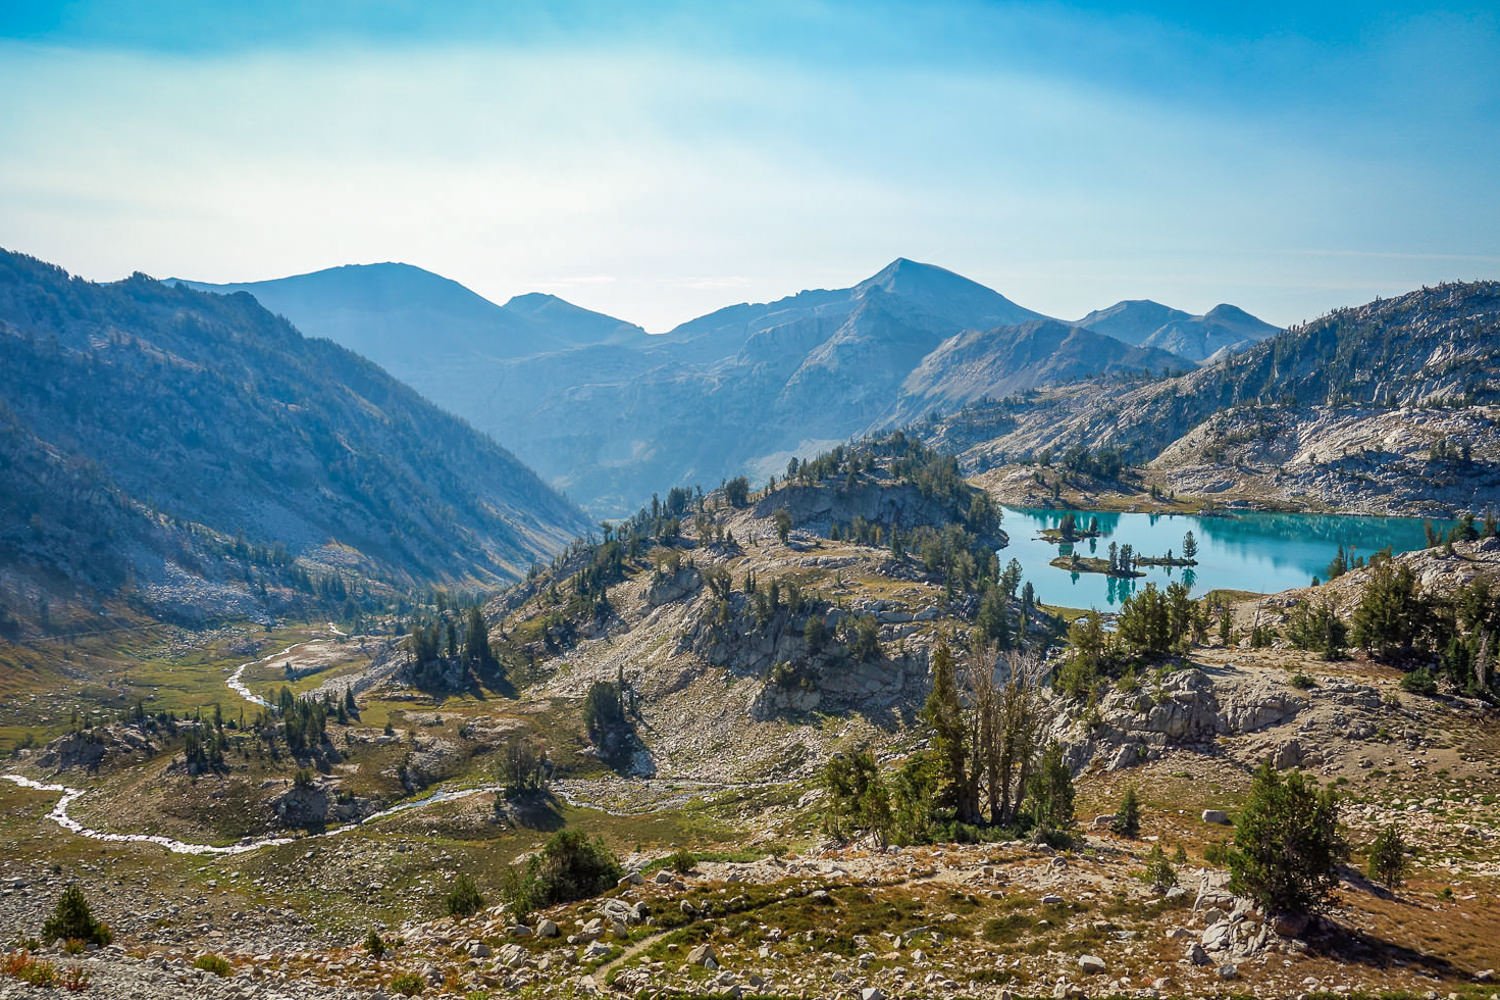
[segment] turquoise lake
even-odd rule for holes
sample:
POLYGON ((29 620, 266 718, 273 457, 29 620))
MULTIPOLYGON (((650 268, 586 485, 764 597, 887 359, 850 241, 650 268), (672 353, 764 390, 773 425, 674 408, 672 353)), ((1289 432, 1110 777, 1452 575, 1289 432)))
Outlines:
MULTIPOLYGON (((1396 553, 1426 547, 1424 523, 1422 519, 1336 515, 1245 512, 1222 516, 1072 511, 1081 529, 1097 517, 1102 536, 1075 543, 1080 555, 1107 558, 1110 542, 1132 545, 1138 556, 1182 555, 1184 534, 1192 530, 1198 545, 1196 567, 1140 567, 1147 575, 1130 580, 1116 579, 1097 573, 1075 573, 1049 565, 1056 556, 1072 552, 1073 546, 1051 544, 1037 537, 1043 528, 1057 527, 1068 509, 1005 508, 1003 526, 1011 541, 999 553, 1002 567, 1014 557, 1042 603, 1107 611, 1150 581, 1162 586, 1179 579, 1188 583, 1195 597, 1218 588, 1268 593, 1309 585, 1315 575, 1321 579, 1340 545, 1365 557, 1390 545, 1396 553)), ((1434 522, 1443 531, 1451 522, 1434 522)))

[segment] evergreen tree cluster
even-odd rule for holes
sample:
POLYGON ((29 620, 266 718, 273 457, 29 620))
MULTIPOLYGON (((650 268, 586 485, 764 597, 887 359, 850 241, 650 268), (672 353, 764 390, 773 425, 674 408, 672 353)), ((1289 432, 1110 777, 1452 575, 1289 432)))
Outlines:
POLYGON ((835 755, 823 769, 824 827, 831 835, 845 839, 868 833, 887 843, 913 843, 979 838, 987 831, 1030 834, 1056 844, 1068 840, 1074 822, 1072 777, 1056 744, 1042 746, 1044 724, 1035 663, 1020 657, 1008 657, 1005 680, 997 678, 993 649, 974 650, 968 669, 960 669, 947 644, 939 644, 932 657, 932 687, 921 716, 929 735, 928 748, 910 756, 887 777, 867 751, 835 755))
POLYGON ((1184 654, 1193 642, 1206 642, 1211 610, 1207 601, 1192 601, 1188 585, 1176 581, 1163 590, 1151 584, 1124 598, 1112 633, 1106 629, 1102 615, 1092 611, 1078 618, 1069 628, 1064 660, 1053 683, 1060 692, 1075 698, 1091 698, 1104 680, 1123 677, 1127 672, 1184 654))
POLYGON ((1447 594, 1425 591, 1410 566, 1387 558, 1374 564, 1352 617, 1350 635, 1354 644, 1380 660, 1445 675, 1460 691, 1491 697, 1497 692, 1494 662, 1500 639, 1500 588, 1484 577, 1476 579, 1447 594))

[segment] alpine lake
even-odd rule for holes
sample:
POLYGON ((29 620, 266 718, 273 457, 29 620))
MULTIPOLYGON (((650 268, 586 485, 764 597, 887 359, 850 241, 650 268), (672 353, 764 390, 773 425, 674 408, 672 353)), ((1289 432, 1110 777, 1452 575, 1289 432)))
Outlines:
MULTIPOLYGON (((1194 598, 1218 589, 1264 593, 1309 586, 1315 578, 1322 579, 1341 545, 1351 557, 1367 557, 1388 547, 1397 553, 1423 548, 1427 545, 1424 519, 1331 514, 1244 512, 1206 514, 1113 512, 1005 507, 1003 525, 1010 543, 998 551, 1002 567, 1011 559, 1017 560, 1040 601, 1052 606, 1112 611, 1128 596, 1152 582, 1160 588, 1178 580, 1187 583, 1194 598), (1131 546, 1136 557, 1182 557, 1185 537, 1191 531, 1198 548, 1193 566, 1145 565, 1137 568, 1143 575, 1131 578, 1061 568, 1051 563, 1060 556, 1108 560, 1110 545, 1131 546), (1045 529, 1057 529, 1070 512, 1080 532, 1089 530, 1097 519, 1098 535, 1061 543, 1041 537, 1045 529)), ((1438 530, 1447 531, 1452 521, 1431 521, 1438 530)))

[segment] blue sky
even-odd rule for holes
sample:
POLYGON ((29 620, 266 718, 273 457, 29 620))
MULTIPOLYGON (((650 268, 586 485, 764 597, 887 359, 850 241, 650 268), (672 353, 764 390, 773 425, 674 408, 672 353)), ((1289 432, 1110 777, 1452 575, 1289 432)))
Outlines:
POLYGON ((1197 312, 1229 300, 1281 324, 1445 278, 1500 277, 1500 18, 1493 5, 1189 4, 701 4, 171 3, 9 3, 0 17, 0 242, 102 280, 137 270, 209 280, 253 280, 350 262, 405 260, 453 277, 495 300, 538 289, 660 329, 723 304, 854 282, 899 255, 940 264, 987 283, 1027 306, 1069 319, 1122 298, 1149 297, 1197 312))

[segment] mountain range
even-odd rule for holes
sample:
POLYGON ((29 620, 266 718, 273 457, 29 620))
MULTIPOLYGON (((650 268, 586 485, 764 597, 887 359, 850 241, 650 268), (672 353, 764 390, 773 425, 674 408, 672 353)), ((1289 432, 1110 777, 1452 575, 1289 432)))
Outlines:
POLYGON ((961 456, 971 472, 1076 448, 1118 448, 1131 463, 1152 465, 1185 493, 1335 509, 1430 514, 1491 508, 1500 494, 1500 281, 1444 284, 1336 311, 1185 374, 1123 386, 1084 380, 1024 399, 985 401, 943 415, 925 432, 928 439, 961 456))
POLYGON ((1232 305, 1220 304, 1204 314, 1196 316, 1149 300, 1127 300, 1089 314, 1075 324, 1136 346, 1159 349, 1200 363, 1221 354, 1243 350, 1277 333, 1278 329, 1232 305))
POLYGON ((434 401, 502 441, 537 471, 597 516, 622 516, 666 484, 713 484, 743 471, 764 478, 791 458, 858 434, 989 396, 1108 374, 1180 371, 1273 334, 1276 329, 1228 305, 1199 317, 1150 303, 1122 303, 1072 324, 1045 317, 974 281, 933 265, 900 259, 850 288, 809 290, 773 302, 728 306, 658 335, 549 296, 524 295, 499 306, 446 279, 404 264, 349 266, 283 279, 232 285, 185 284, 211 291, 247 291, 309 335, 327 337, 375 361, 434 401))
POLYGON ((508 452, 371 363, 328 340, 307 338, 247 294, 212 295, 136 276, 111 284, 93 284, 28 256, 0 251, 0 498, 0 589, 6 606, 26 605, 47 592, 85 602, 123 595, 161 617, 233 608, 238 613, 286 599, 345 568, 358 568, 359 578, 401 587, 441 583, 489 585, 515 579, 587 528, 585 516, 508 452))

